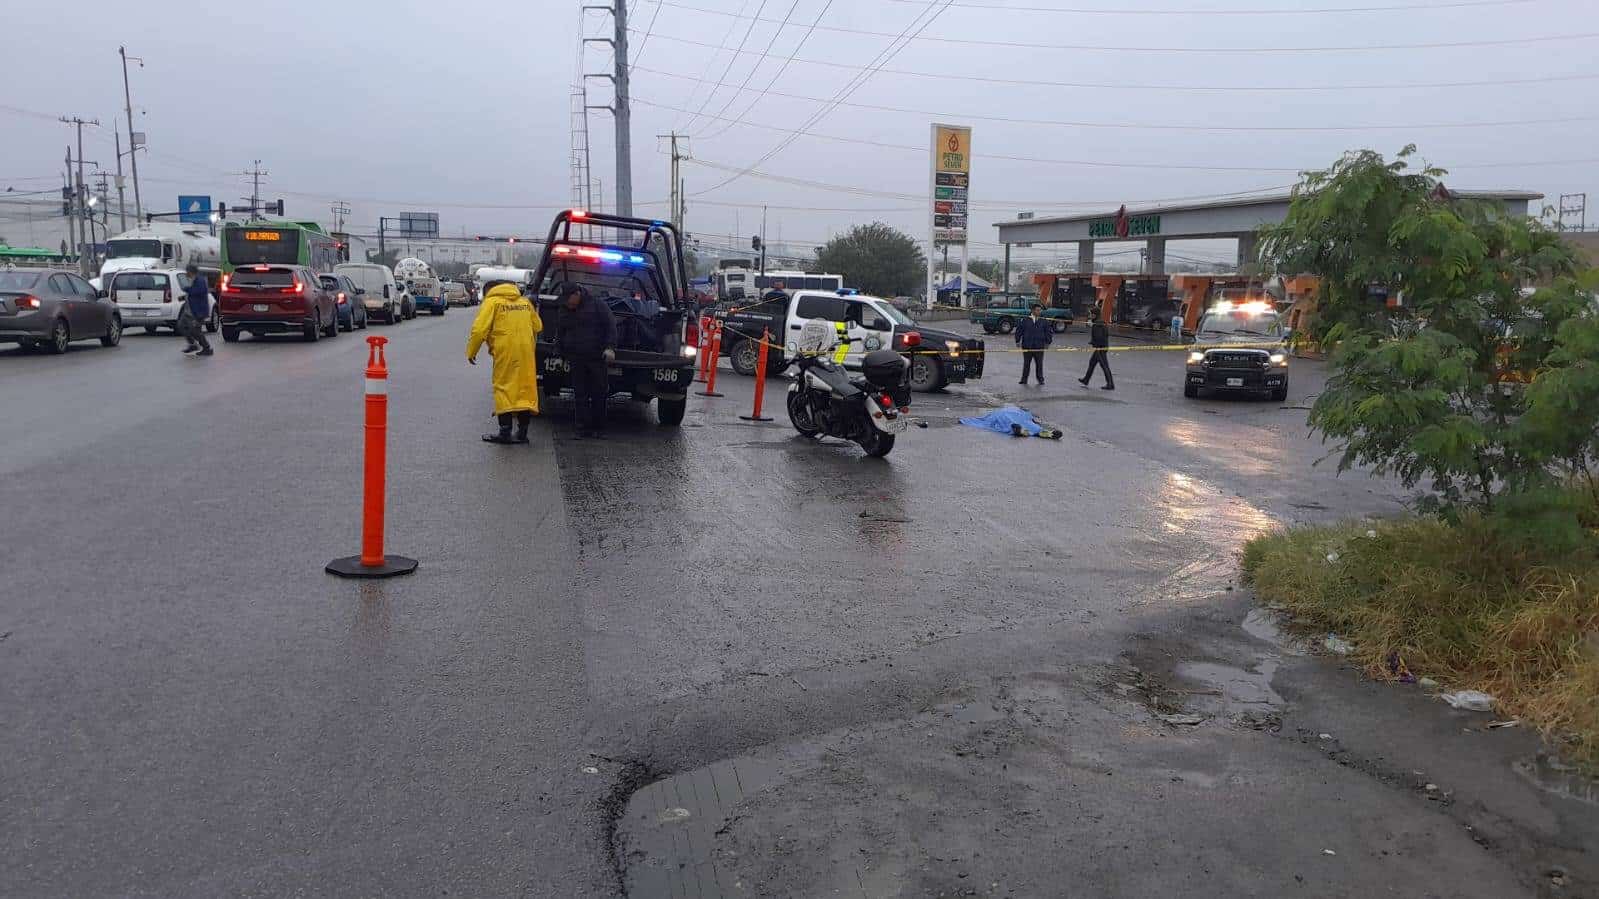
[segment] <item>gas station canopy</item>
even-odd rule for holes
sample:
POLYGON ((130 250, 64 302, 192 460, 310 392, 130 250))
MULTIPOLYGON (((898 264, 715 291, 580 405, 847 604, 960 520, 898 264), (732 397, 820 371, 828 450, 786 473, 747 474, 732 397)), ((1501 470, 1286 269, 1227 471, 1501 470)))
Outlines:
MULTIPOLYGON (((1255 262, 1256 235, 1261 226, 1281 224, 1288 212, 1292 194, 1282 193, 1187 204, 1164 205, 1081 215, 1022 219, 997 223, 999 242, 1008 248, 1014 244, 1078 243, 1079 272, 1093 271, 1094 244, 1101 242, 1146 241, 1151 274, 1164 273, 1165 245, 1168 240, 1211 239, 1235 239, 1239 241, 1238 263, 1241 271, 1255 262)), ((1461 191, 1451 192, 1457 198, 1499 201, 1510 215, 1526 216, 1530 202, 1543 198, 1541 193, 1526 191, 1461 191)))

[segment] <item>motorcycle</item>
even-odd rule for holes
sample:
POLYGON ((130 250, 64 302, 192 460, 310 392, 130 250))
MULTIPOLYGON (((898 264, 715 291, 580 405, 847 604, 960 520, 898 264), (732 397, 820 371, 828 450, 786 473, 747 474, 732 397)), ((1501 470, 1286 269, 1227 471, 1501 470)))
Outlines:
POLYGON ((829 436, 858 443, 869 456, 882 458, 892 451, 898 435, 909 428, 910 389, 908 379, 909 364, 900 354, 891 350, 877 350, 865 355, 861 375, 852 377, 841 365, 827 358, 813 339, 811 350, 798 352, 791 364, 799 370, 787 394, 787 411, 794 428, 805 437, 829 436))

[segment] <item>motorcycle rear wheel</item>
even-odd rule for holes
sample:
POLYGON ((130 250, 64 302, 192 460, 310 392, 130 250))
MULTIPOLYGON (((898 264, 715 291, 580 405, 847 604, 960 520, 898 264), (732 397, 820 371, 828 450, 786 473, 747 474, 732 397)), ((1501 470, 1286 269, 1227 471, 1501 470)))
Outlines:
POLYGON ((861 438, 859 442, 869 457, 882 458, 889 454, 892 450, 896 441, 896 435, 885 433, 872 426, 866 437, 861 438))

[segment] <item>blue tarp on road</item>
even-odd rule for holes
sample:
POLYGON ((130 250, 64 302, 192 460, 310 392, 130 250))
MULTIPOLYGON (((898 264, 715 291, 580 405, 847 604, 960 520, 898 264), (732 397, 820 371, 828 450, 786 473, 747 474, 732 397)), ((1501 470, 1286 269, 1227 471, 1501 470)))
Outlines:
POLYGON ((1014 405, 1007 405, 979 417, 964 417, 959 420, 962 424, 985 429, 1007 435, 1015 435, 1017 426, 1021 429, 1021 433, 1027 436, 1038 436, 1045 427, 1034 419, 1032 414, 1014 405))

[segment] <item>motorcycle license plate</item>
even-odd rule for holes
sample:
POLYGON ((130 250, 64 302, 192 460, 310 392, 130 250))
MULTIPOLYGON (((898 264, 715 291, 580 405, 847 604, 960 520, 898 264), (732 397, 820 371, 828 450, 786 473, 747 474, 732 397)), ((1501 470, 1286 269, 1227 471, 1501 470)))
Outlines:
POLYGON ((909 422, 907 418, 903 416, 898 416, 892 419, 884 419, 884 423, 890 433, 903 433, 909 428, 909 422))
POLYGON ((1226 383, 1227 387, 1242 387, 1244 383, 1244 378, 1227 378, 1226 383))

